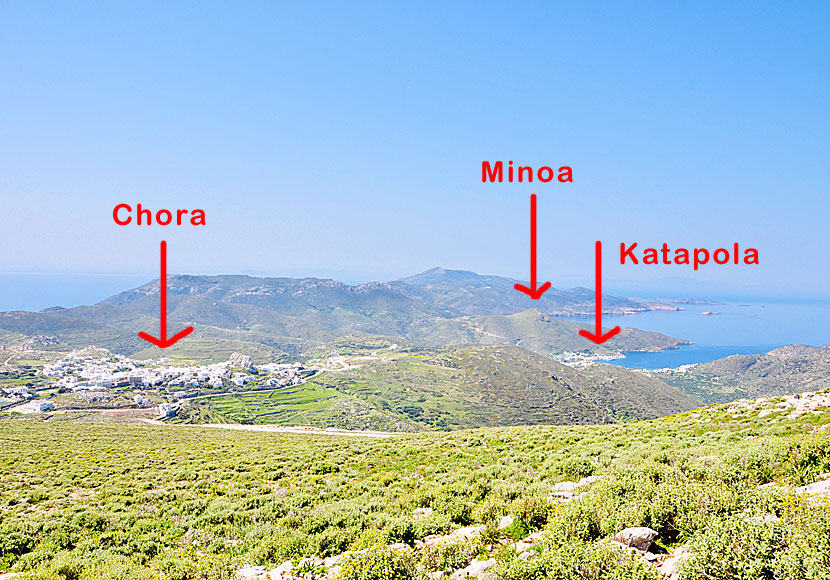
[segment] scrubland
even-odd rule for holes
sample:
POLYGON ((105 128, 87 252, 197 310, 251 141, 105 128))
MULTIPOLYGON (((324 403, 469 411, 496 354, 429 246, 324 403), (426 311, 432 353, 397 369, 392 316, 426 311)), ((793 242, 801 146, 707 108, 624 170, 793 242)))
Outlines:
MULTIPOLYGON (((822 496, 798 495, 794 487, 815 482, 830 466, 830 414, 823 405, 797 416, 775 407, 780 398, 749 404, 716 405, 654 420, 611 425, 562 427, 532 426, 404 435, 376 441, 333 436, 228 431, 192 426, 158 426, 137 424, 9 418, 0 419, 0 567, 34 579, 230 579, 245 565, 275 566, 310 556, 326 557, 352 551, 336 575, 345 580, 416 578, 463 567, 474 558, 493 558, 499 563, 486 573, 501 579, 569 578, 660 578, 660 573, 640 559, 625 557, 607 540, 615 533, 630 526, 646 526, 659 532, 652 551, 669 552, 682 545, 690 554, 681 565, 684 580, 723 578, 826 578, 830 569, 830 508, 822 496), (398 551, 387 547, 472 525, 487 526, 477 538, 430 550, 398 551), (555 496, 556 483, 598 475, 577 499, 564 503, 555 496), (521 559, 511 542, 541 530, 530 558, 521 559), (505 514, 516 518, 509 527, 498 529, 505 514), (427 517, 412 517, 417 508, 432 508, 427 517)), ((326 569, 294 571, 319 578, 326 569)))

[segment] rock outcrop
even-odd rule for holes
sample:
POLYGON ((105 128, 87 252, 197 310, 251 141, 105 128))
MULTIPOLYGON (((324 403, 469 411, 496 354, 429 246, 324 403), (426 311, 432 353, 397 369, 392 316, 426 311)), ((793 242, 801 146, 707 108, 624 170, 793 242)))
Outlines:
POLYGON ((632 547, 640 551, 645 552, 648 550, 652 542, 657 537, 658 532, 652 529, 645 527, 630 527, 616 533, 612 539, 628 547, 632 547))

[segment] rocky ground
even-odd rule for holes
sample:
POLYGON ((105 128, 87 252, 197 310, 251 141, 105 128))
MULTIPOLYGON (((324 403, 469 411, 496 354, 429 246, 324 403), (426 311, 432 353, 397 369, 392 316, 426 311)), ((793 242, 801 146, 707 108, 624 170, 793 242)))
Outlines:
MULTIPOLYGON (((664 580, 679 580, 681 564, 690 554, 690 547, 684 544, 668 551, 653 542, 658 536, 658 531, 645 527, 632 527, 620 530, 606 541, 620 551, 621 558, 631 558, 641 561, 643 566, 657 571, 664 580)), ((543 531, 530 534, 517 541, 503 539, 496 543, 485 546, 484 552, 469 560, 465 566, 449 570, 429 572, 425 569, 419 570, 423 577, 433 579, 496 578, 499 562, 495 557, 498 551, 506 546, 516 551, 520 560, 528 560, 539 556, 544 549, 542 540, 548 532, 543 531)), ((314 579, 335 580, 340 577, 343 563, 367 550, 348 552, 327 558, 310 557, 294 562, 288 560, 270 571, 264 566, 245 566, 238 571, 240 580, 269 580, 314 579)), ((749 415, 761 418, 781 412, 781 419, 792 420, 807 413, 822 414, 819 410, 830 407, 830 393, 807 392, 779 399, 736 400, 726 411, 734 416, 749 415)), ((457 529, 448 534, 427 536, 411 544, 399 543, 386 546, 387 550, 419 555, 437 546, 469 542, 485 534, 486 526, 471 526, 457 529)), ((551 499, 562 504, 582 501, 591 498, 591 485, 600 479, 596 475, 576 481, 563 481, 555 486, 551 499)), ((794 494, 807 498, 811 502, 826 504, 830 499, 830 473, 824 473, 812 484, 790 489, 794 494)), ((432 508, 418 508, 411 515, 416 520, 432 516, 432 508)), ((502 517, 498 530, 505 530, 513 524, 515 517, 509 515, 502 517)), ((779 520, 775 515, 755 516, 769 523, 779 520)))
MULTIPOLYGON (((640 560, 644 566, 654 568, 664 580, 676 580, 680 578, 679 564, 689 555, 688 547, 683 545, 669 551, 657 547, 653 542, 658 537, 658 531, 645 527, 633 527, 620 530, 608 542, 619 549, 621 553, 640 560)), ((326 558, 312 557, 303 559, 298 562, 286 561, 271 571, 263 566, 246 566, 239 570, 238 575, 241 580, 249 580, 338 579, 344 560, 360 552, 342 554, 326 558)), ((415 541, 414 546, 402 543, 388 545, 389 550, 417 553, 434 546, 466 542, 476 538, 485 532, 486 526, 471 526, 458 529, 446 535, 432 535, 415 541)), ((495 578, 494 572, 499 563, 494 557, 478 556, 462 568, 450 571, 439 571, 426 574, 429 579, 447 578, 454 580, 469 578, 495 578)), ((537 556, 540 552, 544 532, 535 532, 516 542, 505 540, 498 544, 488 546, 489 553, 506 544, 510 545, 519 555, 519 559, 526 560, 537 556)), ((590 491, 579 491, 597 481, 597 477, 591 476, 576 482, 565 481, 558 484, 553 496, 562 503, 581 500, 590 496, 590 491)), ((819 481, 795 489, 795 493, 822 502, 830 500, 830 472, 820 476, 819 481)), ((419 508, 412 513, 415 520, 431 516, 431 508, 419 508)), ((513 524, 514 516, 503 516, 499 526, 499 530, 505 530, 513 524)), ((778 520, 774 515, 767 515, 765 521, 778 520)))

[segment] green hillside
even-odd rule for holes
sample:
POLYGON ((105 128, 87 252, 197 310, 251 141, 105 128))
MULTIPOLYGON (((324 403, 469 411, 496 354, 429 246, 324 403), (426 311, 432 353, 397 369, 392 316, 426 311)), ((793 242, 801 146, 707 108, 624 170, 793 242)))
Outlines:
POLYGON ((382 411, 404 417, 421 428, 456 429, 473 427, 542 424, 591 424, 657 417, 691 408, 699 404, 695 399, 657 380, 627 369, 603 364, 576 370, 521 348, 512 346, 477 346, 473 347, 425 350, 363 362, 354 370, 324 373, 314 378, 312 382, 365 402, 382 411))
POLYGON ((351 550, 336 577, 344 580, 425 580, 428 573, 461 569, 472 561, 491 562, 491 577, 502 579, 659 579, 665 562, 679 560, 684 580, 750 578, 821 579, 830 567, 830 510, 824 496, 807 496, 795 489, 830 471, 830 411, 821 404, 798 416, 763 416, 779 399, 724 406, 713 406, 659 419, 618 425, 498 428, 365 439, 338 436, 235 431, 194 426, 64 421, 58 414, 49 419, 0 419, 0 566, 32 579, 231 580, 244 565, 300 567, 302 557, 320 557, 302 564, 325 574, 325 558, 351 550), (632 526, 648 526, 658 534, 648 552, 622 552, 609 541, 614 534, 632 526), (415 541, 476 524, 485 526, 440 548, 424 547, 415 541), (595 476, 574 493, 561 491, 586 476, 595 476), (394 550, 386 546, 398 541, 418 549, 394 550), (527 537, 521 548, 514 540, 527 537))
POLYGON ((410 336, 416 343, 431 346, 450 344, 515 344, 544 355, 548 355, 568 351, 606 354, 624 351, 656 351, 689 343, 683 340, 674 339, 658 333, 629 328, 625 328, 613 341, 598 345, 590 343, 578 333, 580 329, 593 328, 588 322, 582 324, 559 319, 536 309, 531 309, 516 314, 501 316, 468 316, 451 319, 428 319, 411 331, 410 336))
POLYGON ((735 355, 707 363, 695 365, 685 370, 653 373, 658 378, 681 389, 706 402, 723 402, 743 397, 757 397, 769 395, 778 395, 805 390, 821 390, 830 387, 830 348, 799 345, 788 345, 760 355, 735 355))
MULTIPOLYGON (((409 432, 425 430, 469 429, 477 427, 546 424, 595 424, 652 418, 689 409, 700 404, 698 400, 653 377, 621 367, 599 364, 578 368, 569 367, 520 347, 505 345, 388 349, 372 354, 368 345, 344 340, 331 345, 350 368, 319 373, 306 383, 286 389, 267 389, 199 398, 185 403, 176 420, 189 423, 220 422, 328 427, 409 432)), ((321 364, 321 360, 311 360, 311 366, 321 364)))

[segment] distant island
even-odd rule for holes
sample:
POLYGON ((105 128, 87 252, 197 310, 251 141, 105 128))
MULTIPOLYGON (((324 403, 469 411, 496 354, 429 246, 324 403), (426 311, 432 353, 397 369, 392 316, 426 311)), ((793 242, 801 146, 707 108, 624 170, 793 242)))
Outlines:
MULTIPOLYGON (((659 334, 627 328, 612 342, 596 346, 577 334, 586 324, 560 319, 569 316, 594 316, 596 294, 590 288, 550 289, 540 300, 532 300, 513 289, 518 280, 435 267, 420 274, 393 281, 350 285, 330 279, 306 278, 266 278, 237 275, 209 276, 183 275, 167 276, 169 324, 195 327, 193 335, 168 350, 190 360, 225 360, 234 352, 248 352, 256 363, 296 361, 344 337, 384 338, 397 343, 421 347, 436 347, 454 344, 513 344, 545 356, 568 352, 613 355, 626 351, 657 351, 678 346, 686 341, 659 334)), ((48 337, 59 348, 82 348, 94 344, 118 354, 140 358, 159 358, 161 351, 137 337, 137 333, 158 329, 159 280, 116 294, 95 305, 70 308, 54 307, 35 312, 17 311, 0 313, 0 344, 20 344, 34 337, 48 337)), ((677 306, 631 298, 603 295, 604 314, 633 314, 656 310, 678 310, 677 306)))
POLYGON ((654 302, 672 304, 699 305, 718 305, 723 303, 714 301, 702 299, 692 298, 658 298, 653 300, 654 302))

